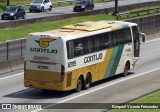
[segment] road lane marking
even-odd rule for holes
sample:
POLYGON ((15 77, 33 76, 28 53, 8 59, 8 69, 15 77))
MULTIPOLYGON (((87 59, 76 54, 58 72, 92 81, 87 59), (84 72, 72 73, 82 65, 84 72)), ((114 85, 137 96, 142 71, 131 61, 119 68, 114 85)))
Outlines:
POLYGON ((9 78, 13 77, 24 74, 24 72, 20 72, 22 73, 19 73, 8 76, 1 78, 0 79, 0 80, 9 78))
POLYGON ((159 41, 160 39, 160 38, 155 38, 157 39, 153 39, 145 42, 146 43, 154 42, 155 41, 159 41))
MULTIPOLYGON (((123 79, 117 80, 119 81, 112 82, 107 85, 102 86, 98 88, 91 90, 88 91, 80 94, 67 99, 57 102, 58 103, 62 103, 75 99, 79 97, 81 97, 85 95, 87 95, 94 92, 105 88, 116 84, 127 80, 135 78, 140 76, 145 75, 152 72, 159 70, 160 70, 160 66, 159 68, 154 69, 143 73, 128 77, 127 77, 123 79)), ((42 110, 44 109, 37 109, 39 110, 30 111, 33 112, 37 112, 42 110)))

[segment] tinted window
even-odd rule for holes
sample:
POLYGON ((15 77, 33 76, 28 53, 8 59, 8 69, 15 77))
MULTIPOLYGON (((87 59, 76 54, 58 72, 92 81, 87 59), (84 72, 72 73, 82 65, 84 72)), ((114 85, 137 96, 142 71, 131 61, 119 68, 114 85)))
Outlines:
POLYGON ((9 7, 9 9, 8 7, 6 11, 11 12, 15 12, 17 9, 17 7, 9 7))
POLYGON ((43 1, 46 3, 47 3, 50 1, 48 0, 43 1))
POLYGON ((36 0, 32 3, 42 3, 44 1, 42 0, 36 0))
POLYGON ((131 35, 130 28, 126 28, 126 29, 117 30, 117 31, 108 32, 104 33, 91 36, 83 38, 67 41, 67 45, 68 57, 69 59, 75 57, 90 53, 97 51, 98 51, 106 49, 123 44, 130 43, 132 40, 131 35))

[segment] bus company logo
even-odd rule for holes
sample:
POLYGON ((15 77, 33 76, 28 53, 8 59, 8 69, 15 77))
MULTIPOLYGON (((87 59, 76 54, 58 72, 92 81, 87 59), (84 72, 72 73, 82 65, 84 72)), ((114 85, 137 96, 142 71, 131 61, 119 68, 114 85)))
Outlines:
POLYGON ((49 43, 57 39, 46 38, 42 38, 39 40, 35 40, 39 45, 40 47, 45 48, 49 46, 49 43))

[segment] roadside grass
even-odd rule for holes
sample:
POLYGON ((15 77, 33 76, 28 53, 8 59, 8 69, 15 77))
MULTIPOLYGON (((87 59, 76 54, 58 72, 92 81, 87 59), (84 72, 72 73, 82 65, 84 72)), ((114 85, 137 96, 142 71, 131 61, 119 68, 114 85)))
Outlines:
MULTIPOLYGON (((156 103, 160 104, 160 91, 156 91, 158 92, 155 92, 146 96, 143 97, 135 100, 135 101, 129 103, 156 103)), ((111 112, 160 112, 160 109, 112 109, 111 112)))
POLYGON ((107 20, 114 20, 116 19, 115 16, 103 15, 94 15, 92 16, 85 16, 70 18, 65 20, 50 22, 41 23, 31 24, 27 24, 19 27, 6 29, 0 29, 0 41, 11 40, 21 38, 27 37, 28 34, 34 32, 40 32, 50 30, 56 29, 68 24, 80 23, 81 22, 90 21, 107 20))

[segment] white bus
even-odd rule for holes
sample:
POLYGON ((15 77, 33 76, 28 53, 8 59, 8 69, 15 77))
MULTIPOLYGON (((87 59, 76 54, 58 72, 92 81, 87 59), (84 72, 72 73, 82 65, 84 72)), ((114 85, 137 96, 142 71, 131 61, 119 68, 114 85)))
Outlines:
POLYGON ((47 90, 54 90, 63 91, 75 89, 76 91, 80 91, 82 89, 88 89, 91 83, 113 76, 117 74, 127 75, 129 70, 136 68, 139 58, 140 54, 140 40, 145 43, 145 34, 139 32, 137 24, 133 23, 118 21, 102 21, 94 22, 88 21, 90 22, 85 22, 71 25, 63 26, 62 28, 54 30, 43 32, 38 32, 29 34, 26 43, 25 57, 24 76, 24 83, 25 87, 30 87, 42 89, 47 90))

